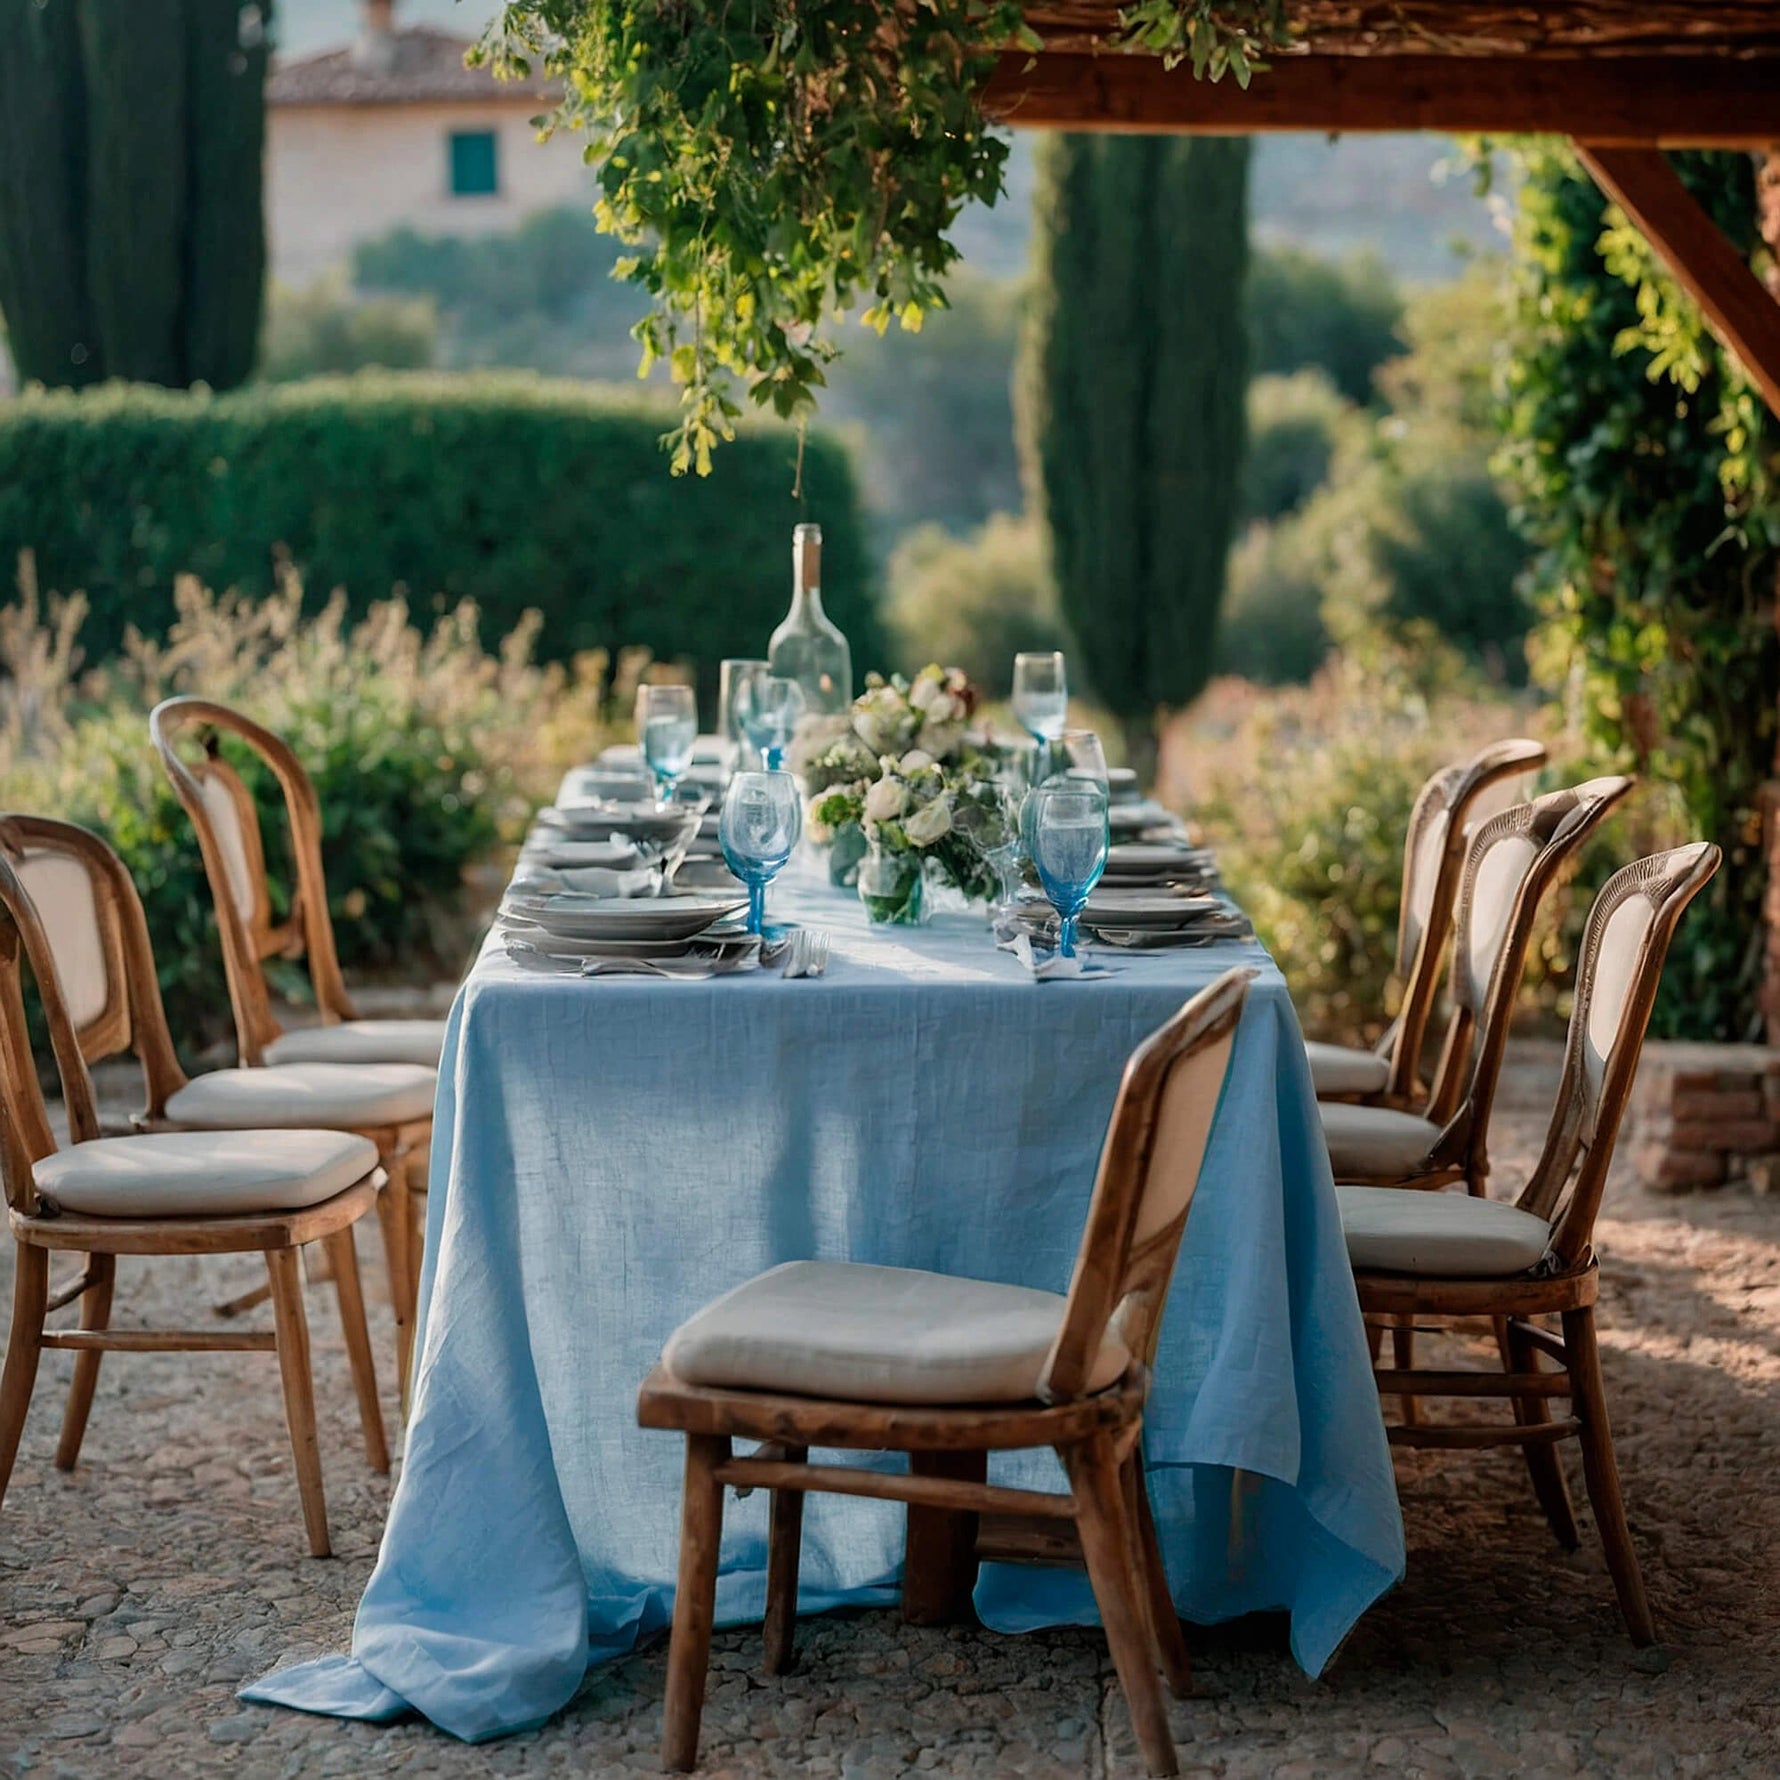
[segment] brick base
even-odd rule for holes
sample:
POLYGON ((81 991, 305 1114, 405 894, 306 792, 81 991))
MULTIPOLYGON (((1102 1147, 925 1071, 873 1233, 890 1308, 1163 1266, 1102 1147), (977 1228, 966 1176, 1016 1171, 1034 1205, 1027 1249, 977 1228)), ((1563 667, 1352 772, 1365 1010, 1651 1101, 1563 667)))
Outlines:
POLYGON ((1625 1135, 1636 1166, 1649 1183, 1675 1192, 1745 1180, 1761 1192, 1780 1191, 1780 1049, 1754 1045, 1652 1042, 1645 1044, 1625 1135))

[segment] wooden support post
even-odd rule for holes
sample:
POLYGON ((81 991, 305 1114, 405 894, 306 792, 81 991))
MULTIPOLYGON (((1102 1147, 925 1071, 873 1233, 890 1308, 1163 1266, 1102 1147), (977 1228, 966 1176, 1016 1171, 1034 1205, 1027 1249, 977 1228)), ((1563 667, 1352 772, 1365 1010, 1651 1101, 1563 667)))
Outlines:
POLYGON ((1780 416, 1780 305, 1689 192, 1661 151, 1578 141, 1575 148, 1602 191, 1621 206, 1701 307, 1714 330, 1744 366, 1771 409, 1780 416))
MULTIPOLYGON (((923 1625, 970 1623, 974 1618, 972 1598, 976 1580, 976 1512, 909 1504, 901 1611, 906 1622, 923 1625)), ((978 1451, 917 1453, 910 1454, 910 1471, 918 1477, 958 1480, 981 1485, 987 1474, 987 1453, 978 1451)))

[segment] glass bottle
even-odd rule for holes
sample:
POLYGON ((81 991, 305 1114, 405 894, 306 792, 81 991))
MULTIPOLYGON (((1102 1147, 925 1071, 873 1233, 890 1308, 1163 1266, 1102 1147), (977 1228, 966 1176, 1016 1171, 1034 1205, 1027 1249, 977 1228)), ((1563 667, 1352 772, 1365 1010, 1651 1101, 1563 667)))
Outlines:
POLYGON ((793 596, 789 613, 771 637, 767 655, 772 675, 796 680, 802 686, 808 712, 828 714, 846 711, 853 699, 850 651, 846 638, 824 613, 820 590, 821 527, 813 523, 796 525, 793 538, 793 596))

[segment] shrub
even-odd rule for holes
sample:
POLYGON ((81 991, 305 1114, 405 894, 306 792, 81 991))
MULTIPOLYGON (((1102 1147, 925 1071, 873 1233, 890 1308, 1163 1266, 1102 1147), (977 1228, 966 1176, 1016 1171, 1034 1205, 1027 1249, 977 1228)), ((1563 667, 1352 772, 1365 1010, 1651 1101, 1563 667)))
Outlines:
POLYGON ((967 539, 955 538, 936 525, 918 528, 900 544, 890 563, 890 619, 897 642, 897 660, 911 674, 933 660, 962 668, 990 698, 1005 698, 1011 690, 1013 656, 1019 651, 1067 648, 1066 636, 1046 558, 1042 531, 1032 519, 996 514, 967 539))
POLYGON ((1174 749, 1194 766, 1195 812, 1216 845, 1226 881, 1281 964, 1308 1035, 1338 1042, 1371 1043, 1392 1011, 1390 977, 1401 886, 1402 850, 1412 801, 1430 773, 1493 739, 1525 731, 1529 712, 1468 674, 1456 653, 1426 634, 1407 644, 1377 638, 1330 657, 1308 686, 1267 692, 1235 680, 1216 683, 1179 727, 1174 749))
POLYGON ((1379 366, 1403 349, 1396 332, 1404 301, 1384 264, 1373 254, 1359 251, 1336 263, 1303 248, 1285 246, 1257 250, 1249 265, 1247 300, 1253 370, 1258 374, 1293 372, 1305 367, 1319 367, 1348 400, 1363 404, 1373 400, 1373 377, 1379 366))
POLYGON ((766 425, 745 430, 710 480, 671 479, 658 446, 663 417, 638 397, 512 374, 469 377, 370 375, 258 387, 219 397, 127 387, 30 395, 0 410, 0 561, 33 547, 46 585, 84 586, 93 606, 84 637, 94 660, 118 648, 127 620, 154 636, 173 620, 172 582, 180 572, 253 596, 274 586, 280 550, 313 587, 344 588, 352 614, 400 590, 423 612, 475 601, 487 640, 507 633, 534 607, 544 615, 536 648, 552 660, 621 641, 694 662, 709 694, 722 656, 757 656, 789 601, 789 529, 805 517, 825 525, 825 599, 862 669, 884 659, 850 468, 840 447, 813 436, 804 455, 802 504, 793 497, 795 435, 766 425))
POLYGON ((274 382, 369 368, 420 369, 434 364, 439 326, 432 304, 428 300, 387 297, 352 298, 335 282, 324 280, 302 290, 276 284, 272 289, 260 341, 257 375, 274 382))
POLYGON ((1339 433, 1353 408, 1321 370, 1304 369, 1286 376, 1266 375, 1255 377, 1248 390, 1248 448, 1244 479, 1244 512, 1251 519, 1273 520, 1300 507, 1327 480, 1339 433))
POLYGON ((1324 564, 1305 527, 1289 515, 1270 524, 1253 524, 1233 549, 1229 569, 1229 591, 1220 625, 1217 649, 1217 670, 1265 684, 1306 682, 1326 656, 1331 642, 1321 614, 1324 564))
MULTIPOLYGON (((569 762, 587 757, 606 736, 607 661, 596 654, 565 668, 531 663, 536 621, 524 623, 492 654, 478 643, 476 611, 465 603, 420 632, 399 602, 383 602, 352 624, 338 595, 308 616, 293 578, 261 602, 211 594, 184 578, 176 591, 177 616, 164 643, 133 639, 121 656, 79 680, 73 672, 83 599, 40 601, 29 571, 0 628, 0 663, 7 677, 0 717, 0 807, 59 814, 103 831, 118 849, 142 893, 175 1035, 204 1042, 228 1030, 228 1003, 210 899, 192 829, 147 739, 146 713, 160 697, 187 690, 239 706, 288 738, 316 783, 324 820, 323 857, 342 961, 348 969, 454 974, 468 939, 464 870, 518 832, 569 762)), ((258 799, 275 907, 283 916, 291 874, 282 806, 268 774, 232 752, 258 799)), ((288 967, 280 985, 294 994, 307 979, 288 967)), ((629 657, 620 679, 632 679, 640 660, 629 657)))

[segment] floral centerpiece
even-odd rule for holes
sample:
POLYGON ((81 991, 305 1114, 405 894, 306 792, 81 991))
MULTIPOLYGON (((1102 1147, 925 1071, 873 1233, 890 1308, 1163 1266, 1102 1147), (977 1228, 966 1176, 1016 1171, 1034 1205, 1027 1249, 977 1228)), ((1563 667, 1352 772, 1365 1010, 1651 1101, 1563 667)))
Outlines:
POLYGON ((955 818, 962 806, 987 800, 997 760, 967 733, 978 695, 962 671, 931 664, 914 677, 867 675, 866 689, 844 714, 805 720, 792 746, 791 766, 803 779, 807 792, 806 835, 827 852, 830 878, 839 885, 860 883, 862 897, 873 920, 904 922, 919 920, 924 912, 924 883, 929 874, 971 898, 990 896, 998 886, 995 872, 955 818))

